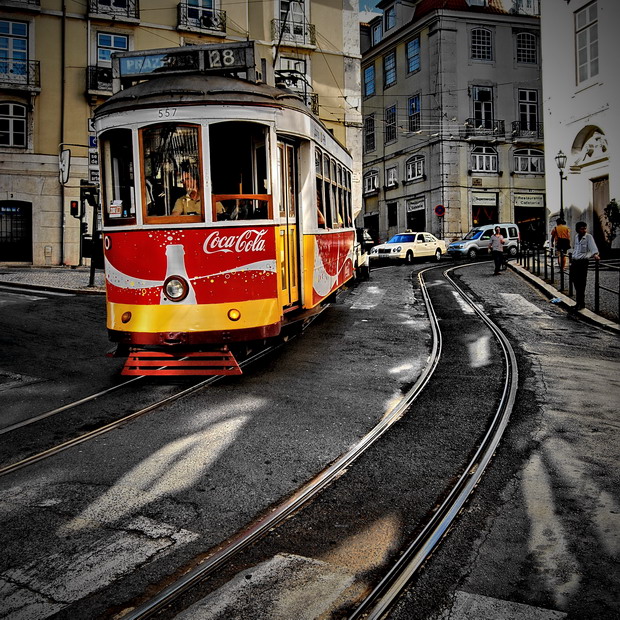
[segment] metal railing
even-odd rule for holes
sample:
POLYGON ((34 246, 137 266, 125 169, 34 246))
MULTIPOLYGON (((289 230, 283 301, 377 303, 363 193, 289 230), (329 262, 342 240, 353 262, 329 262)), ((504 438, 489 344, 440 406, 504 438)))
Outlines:
POLYGON ((289 20, 282 20, 274 19, 272 22, 272 37, 274 41, 285 41, 288 43, 292 43, 310 45, 316 45, 316 38, 315 25, 299 21, 289 20))
POLYGON ((489 119, 485 119, 467 118, 465 124, 463 131, 465 136, 482 136, 505 137, 505 120, 489 119))
POLYGON ((4 58, 0 60, 0 86, 6 88, 14 88, 26 90, 34 88, 40 88, 40 61, 15 59, 11 58, 4 58))
POLYGON ((519 121, 512 121, 512 137, 528 137, 540 139, 544 138, 544 132, 543 123, 526 123, 519 121))
POLYGON ((207 8, 191 5, 187 2, 180 2, 178 5, 178 26, 181 28, 189 28, 207 31, 226 32, 226 11, 211 8, 207 8))
POLYGON ((111 94, 113 89, 112 69, 111 67, 89 66, 87 69, 87 91, 97 91, 111 94))
POLYGON ((138 0, 89 0, 89 14, 112 16, 118 18, 139 19, 140 15, 139 9, 138 0))
MULTIPOLYGON (((609 259, 597 261, 590 259, 586 292, 586 303, 595 313, 617 322, 620 318, 620 259, 609 259)), ((560 292, 572 298, 574 297, 574 287, 570 273, 571 253, 566 254, 565 268, 561 270, 557 252, 533 245, 521 244, 518 262, 524 268, 554 287, 560 292)))

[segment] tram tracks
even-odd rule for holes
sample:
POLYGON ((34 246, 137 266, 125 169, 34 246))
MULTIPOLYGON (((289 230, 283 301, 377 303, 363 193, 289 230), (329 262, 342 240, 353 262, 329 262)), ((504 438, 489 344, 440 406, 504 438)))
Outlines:
MULTIPOLYGON (((128 423, 140 417, 199 391, 222 380, 224 376, 211 376, 179 391, 111 422, 32 455, 10 464, 0 467, 0 477, 10 474, 101 436, 119 428, 128 423)), ((140 376, 129 380, 121 384, 94 394, 32 418, 23 422, 4 429, 0 434, 16 430, 70 410, 97 399, 145 378, 140 376)), ((265 348, 239 362, 240 368, 246 368, 278 349, 283 344, 276 344, 265 348)))
MULTIPOLYGON (((402 401, 392 409, 379 425, 362 438, 356 445, 339 458, 314 479, 296 492, 286 502, 282 502, 269 509, 268 516, 256 521, 213 550, 206 560, 189 571, 172 585, 159 590, 158 594, 148 600, 140 599, 134 609, 121 617, 128 618, 143 618, 155 616, 161 613, 161 617, 174 617, 172 608, 183 607, 181 598, 202 583, 220 582, 229 571, 245 563, 241 558, 245 552, 249 552, 273 537, 266 535, 273 530, 282 531, 285 521, 288 525, 296 523, 299 519, 288 519, 295 514, 302 518, 309 511, 300 508, 316 507, 317 499, 333 491, 342 475, 348 470, 351 474, 359 468, 350 466, 381 442, 377 439, 394 435, 385 431, 412 416, 404 416, 407 409, 425 390, 439 362, 443 348, 443 337, 439 325, 441 318, 436 315, 428 287, 424 283, 420 288, 428 310, 433 335, 431 352, 424 370, 402 401)), ((357 605, 362 618, 367 613, 374 613, 374 606, 391 604, 384 592, 395 592, 393 585, 399 578, 404 585, 410 578, 400 570, 398 576, 382 586, 379 596, 357 605)), ((481 473, 492 452, 491 448, 483 451, 486 456, 474 461, 472 457, 461 476, 468 491, 474 488, 479 476, 474 479, 474 474, 481 473)), ((456 505, 443 502, 441 511, 435 508, 429 511, 433 513, 445 512, 452 519, 460 509, 456 505)), ((429 530, 431 542, 438 542, 443 534, 429 530)), ((497 433, 487 429, 485 436, 491 436, 499 440, 497 433)), ((441 523, 446 530, 450 523, 443 517, 441 523)), ((514 390, 504 388, 504 393, 514 396, 514 390)), ((516 384, 516 371, 512 378, 512 385, 516 384)), ((474 312, 476 306, 466 299, 474 312)), ((157 591, 157 587, 153 585, 151 591, 157 591)), ((341 478, 346 481, 348 475, 341 478)), ((126 418, 119 425, 127 422, 126 418)))
MULTIPOLYGON (((441 494, 443 498, 417 529, 419 533, 402 551, 378 582, 356 606, 349 616, 351 620, 383 617, 414 575, 438 545, 477 485, 495 451, 507 424, 515 399, 518 374, 515 355, 508 341, 501 331, 468 296, 449 274, 460 266, 444 271, 444 276, 463 301, 485 324, 495 337, 502 352, 505 370, 503 385, 498 405, 485 432, 474 453, 452 485, 441 494)), ((442 334, 428 288, 423 276, 430 271, 436 271, 439 267, 432 267, 419 273, 420 290, 426 304, 432 335, 432 347, 425 367, 419 378, 397 406, 374 428, 355 445, 311 481, 265 516, 225 543, 200 564, 125 615, 125 620, 140 620, 155 616, 161 611, 161 617, 174 617, 164 610, 199 584, 216 574, 259 540, 265 537, 292 515, 308 504, 338 478, 405 414, 426 387, 437 367, 442 353, 442 334)))

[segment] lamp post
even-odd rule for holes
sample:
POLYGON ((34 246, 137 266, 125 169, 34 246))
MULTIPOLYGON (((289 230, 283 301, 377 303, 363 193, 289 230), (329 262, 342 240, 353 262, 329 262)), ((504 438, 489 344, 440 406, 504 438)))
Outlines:
POLYGON ((563 175, 563 171, 566 165, 567 160, 567 156, 560 150, 555 158, 559 170, 560 180, 560 213, 559 217, 564 221, 563 189, 563 181, 567 178, 563 175))

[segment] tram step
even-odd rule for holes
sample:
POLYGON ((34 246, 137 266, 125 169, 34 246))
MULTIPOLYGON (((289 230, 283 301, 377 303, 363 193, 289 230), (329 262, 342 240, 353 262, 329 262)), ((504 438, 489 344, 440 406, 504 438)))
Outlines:
POLYGON ((179 375, 241 375, 242 371, 232 353, 227 350, 222 351, 190 352, 176 354, 167 352, 149 351, 130 352, 121 373, 123 375, 154 376, 179 375))

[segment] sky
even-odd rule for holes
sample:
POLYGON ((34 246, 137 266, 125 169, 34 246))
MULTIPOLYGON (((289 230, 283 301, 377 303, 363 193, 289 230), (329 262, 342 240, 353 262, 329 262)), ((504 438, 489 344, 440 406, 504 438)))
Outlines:
POLYGON ((360 11, 372 11, 379 1, 380 0, 359 0, 359 7, 360 11))

